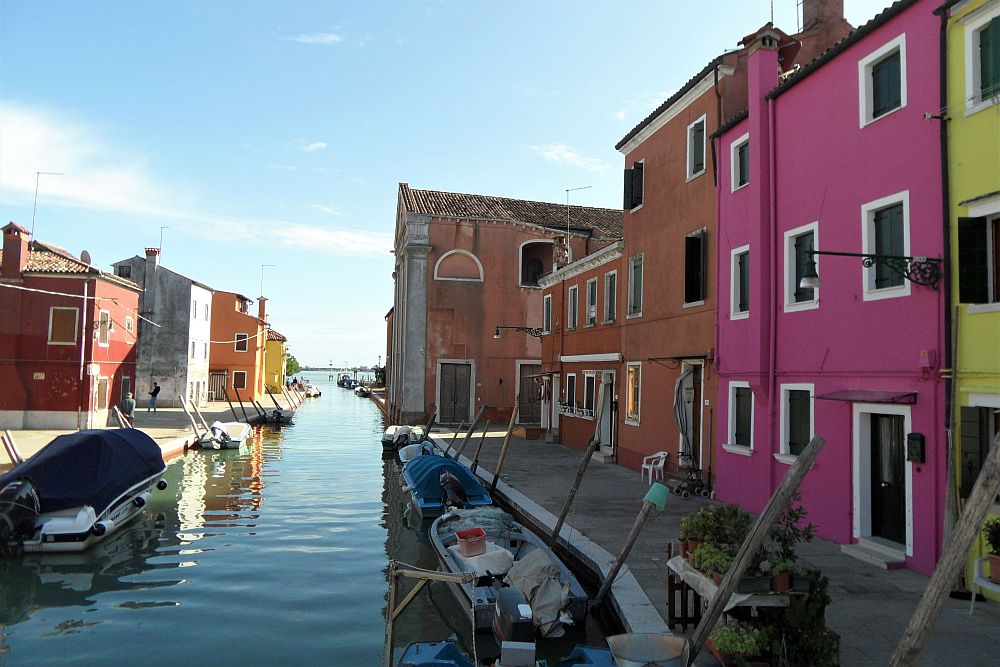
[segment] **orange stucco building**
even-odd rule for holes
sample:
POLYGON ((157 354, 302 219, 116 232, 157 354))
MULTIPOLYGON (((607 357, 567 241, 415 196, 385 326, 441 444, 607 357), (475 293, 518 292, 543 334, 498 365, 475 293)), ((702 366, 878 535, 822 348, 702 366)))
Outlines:
POLYGON ((265 397, 264 384, 265 373, 264 368, 266 337, 266 299, 262 296, 258 301, 258 312, 256 316, 250 313, 251 299, 233 292, 215 291, 212 298, 211 339, 209 365, 209 393, 214 400, 225 400, 227 391, 230 399, 235 400, 238 393, 243 400, 260 400, 265 397))

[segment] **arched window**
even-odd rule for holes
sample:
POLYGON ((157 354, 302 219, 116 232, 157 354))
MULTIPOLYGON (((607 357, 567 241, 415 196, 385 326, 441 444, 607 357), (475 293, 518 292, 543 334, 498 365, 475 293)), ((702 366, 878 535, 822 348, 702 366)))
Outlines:
POLYGON ((520 265, 520 287, 538 287, 538 282, 541 277, 552 270, 553 240, 539 240, 537 241, 527 241, 521 244, 519 261, 520 265))

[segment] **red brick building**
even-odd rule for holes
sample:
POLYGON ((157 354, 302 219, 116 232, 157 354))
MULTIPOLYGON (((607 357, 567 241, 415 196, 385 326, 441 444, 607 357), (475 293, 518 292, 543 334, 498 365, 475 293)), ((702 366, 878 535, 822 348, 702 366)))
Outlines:
POLYGON ((0 264, 0 429, 62 429, 103 427, 108 423, 110 406, 118 404, 125 392, 134 391, 137 311, 141 287, 128 280, 100 270, 56 246, 30 240, 30 232, 12 222, 3 227, 3 249, 0 264))

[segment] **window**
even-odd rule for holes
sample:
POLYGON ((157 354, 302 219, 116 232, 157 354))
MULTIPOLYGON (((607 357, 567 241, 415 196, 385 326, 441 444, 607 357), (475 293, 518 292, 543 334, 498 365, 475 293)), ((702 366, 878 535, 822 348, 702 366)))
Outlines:
POLYGON ((247 371, 233 371, 233 385, 234 389, 247 389, 247 371))
POLYGON ((687 179, 689 180, 705 172, 705 132, 706 116, 703 116, 687 127, 687 179))
POLYGON ((642 316, 643 267, 643 254, 630 257, 629 270, 628 311, 627 318, 642 316))
POLYGON ((102 309, 99 313, 98 325, 97 329, 98 337, 98 345, 106 347, 109 346, 110 341, 111 321, 110 312, 102 309))
POLYGON ((780 453, 789 456, 798 456, 808 444, 813 435, 813 385, 809 384, 795 385, 782 385, 782 433, 780 453))
POLYGON ((51 307, 50 311, 48 341, 48 345, 72 345, 76 343, 77 335, 79 310, 75 308, 51 307))
MULTIPOLYGON (((866 204, 862 207, 863 229, 863 253, 868 254, 899 256, 909 256, 908 224, 909 212, 907 191, 866 204)), ((909 295, 910 285, 901 274, 893 270, 884 262, 877 262, 872 266, 864 269, 864 298, 868 300, 909 295)))
POLYGON ((106 377, 99 377, 96 382, 95 391, 96 395, 95 410, 108 410, 109 379, 106 377))
POLYGON ((572 330, 577 328, 578 316, 578 286, 574 285, 568 289, 567 298, 567 329, 572 330))
POLYGON ((192 306, 192 319, 197 319, 198 311, 198 305, 196 300, 194 300, 192 306))
POLYGON ((587 281, 586 286, 587 307, 586 316, 586 326, 595 326, 597 319, 597 277, 587 281))
POLYGON ((960 474, 961 480, 960 495, 963 499, 968 497, 989 452, 993 440, 1000 431, 1000 407, 970 407, 962 406, 961 411, 961 429, 960 474))
POLYGON ((133 332, 134 328, 134 320, 132 316, 125 316, 125 328, 127 332, 133 332))
POLYGON ((627 210, 631 210, 640 207, 643 203, 643 162, 639 161, 634 163, 631 169, 625 169, 624 186, 624 196, 623 207, 627 210))
POLYGON ((807 262, 815 262, 818 271, 819 255, 808 255, 811 251, 815 249, 818 242, 818 221, 803 226, 789 230, 784 233, 784 252, 785 312, 816 308, 818 307, 818 288, 801 288, 801 281, 807 262))
POLYGON ((967 114, 974 113, 982 109, 1000 102, 1000 5, 972 19, 965 26, 965 73, 967 114))
POLYGON ((207 360, 208 358, 208 342, 204 342, 203 345, 203 359, 207 360))
POLYGON ((635 425, 639 424, 640 412, 641 386, 641 366, 639 362, 629 363, 627 367, 626 390, 626 404, 625 419, 626 423, 635 425))
POLYGON ((552 329, 552 294, 548 294, 543 297, 543 333, 550 333, 552 329))
POLYGON ((906 106, 906 72, 905 35, 901 35, 859 62, 859 79, 860 123, 862 127, 896 110, 906 106))
POLYGON ((732 192, 749 184, 749 172, 750 168, 749 161, 749 132, 736 140, 731 145, 731 160, 732 192))
POLYGON ((575 410, 576 406, 576 374, 567 374, 566 379, 566 400, 565 402, 568 407, 575 410))
POLYGON ((196 353, 196 344, 193 340, 191 343, 190 357, 191 359, 195 359, 196 353))
POLYGON ((729 388, 728 443, 731 447, 745 448, 749 450, 753 449, 753 395, 748 383, 735 381, 730 383, 729 388))
POLYGON ((749 244, 731 250, 731 319, 746 319, 749 315, 749 244))
POLYGON ((684 298, 685 304, 691 305, 703 303, 706 296, 707 256, 707 229, 702 229, 685 236, 685 275, 684 298))
MULTIPOLYGON (((519 287, 537 287, 540 278, 553 269, 553 254, 556 248, 552 241, 527 241, 522 243, 520 247, 519 265, 520 277, 519 287)), ((476 263, 477 272, 462 274, 476 276, 473 278, 482 281, 483 277, 483 269, 478 258, 471 254, 461 250, 454 250, 450 253, 463 253, 476 263)))
POLYGON ((974 304, 994 304, 1000 302, 1000 216, 990 219, 986 217, 958 218, 958 254, 959 302, 974 304))
POLYGON ((131 378, 128 376, 123 376, 121 382, 121 397, 124 398, 131 390, 131 378))
POLYGON ((583 408, 589 412, 592 417, 595 406, 595 400, 596 380, 594 372, 589 373, 585 373, 584 377, 585 381, 583 403, 583 408))
POLYGON ((120 277, 128 279, 131 278, 131 265, 120 265, 115 267, 115 274, 120 277))
POLYGON ((245 333, 235 333, 235 351, 243 352, 248 351, 248 345, 249 335, 245 333))
POLYGON ((616 315, 617 272, 613 271, 605 274, 604 289, 604 302, 605 306, 604 319, 604 323, 611 323, 615 321, 616 315))
POLYGON ((204 304, 204 317, 205 321, 209 321, 209 306, 206 302, 206 304, 204 304))

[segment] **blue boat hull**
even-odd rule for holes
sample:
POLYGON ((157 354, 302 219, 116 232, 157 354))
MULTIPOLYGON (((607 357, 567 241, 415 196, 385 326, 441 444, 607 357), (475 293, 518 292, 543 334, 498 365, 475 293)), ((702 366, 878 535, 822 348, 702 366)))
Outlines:
POLYGON ((440 482, 441 473, 446 471, 459 480, 467 500, 462 509, 474 509, 492 505, 492 500, 487 490, 466 466, 444 456, 420 456, 406 463, 401 472, 405 484, 409 489, 413 510, 423 518, 428 519, 438 517, 446 511, 447 495, 440 482))

